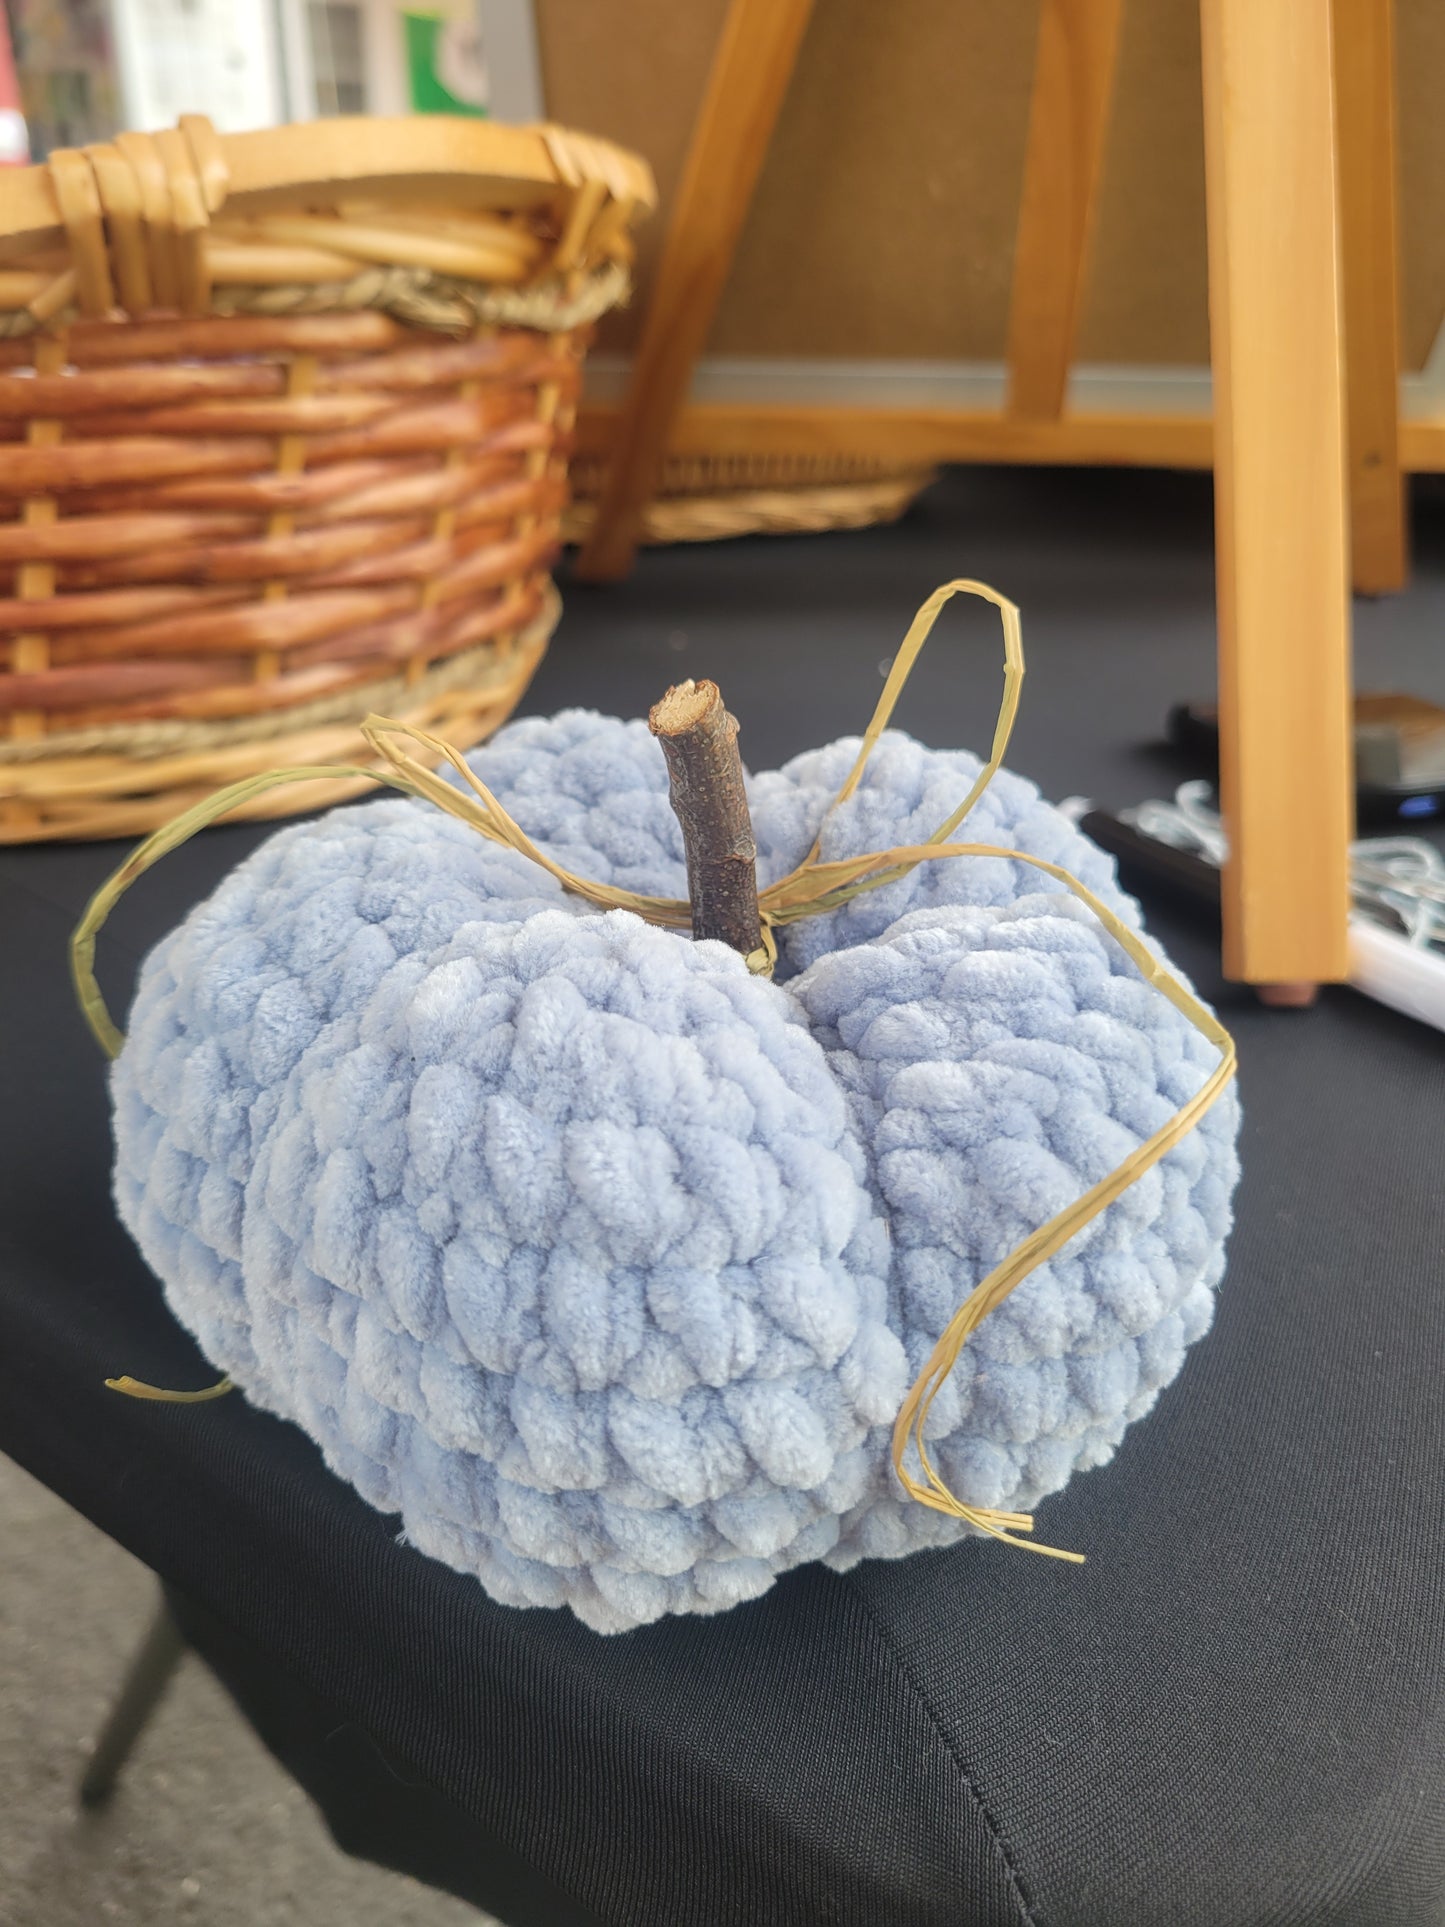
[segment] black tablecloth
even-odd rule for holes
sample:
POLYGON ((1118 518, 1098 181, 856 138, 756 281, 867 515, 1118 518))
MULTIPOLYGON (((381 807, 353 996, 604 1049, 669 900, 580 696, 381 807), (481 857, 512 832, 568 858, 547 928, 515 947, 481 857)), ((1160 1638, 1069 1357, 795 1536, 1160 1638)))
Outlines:
MULTIPOLYGON (((64 945, 81 904, 120 853, 113 845, 1 852, 0 1445, 174 1586, 190 1633, 353 1850, 390 1860, 533 1927, 831 1922, 886 1927, 1029 1921, 1059 1927, 1153 1923, 1424 1923, 1445 1910, 1445 1597, 1442 1451, 1445 1280, 1440 1147, 1445 1039, 1338 990, 1307 1016, 1268 1014, 1218 982, 1212 932, 1179 914, 1152 919, 1238 1032, 1246 1117, 1240 1211, 1215 1330, 1109 1468, 1078 1479, 1041 1514, 1045 1538, 1089 1553, 1081 1570, 979 1542, 839 1575, 807 1568, 752 1606, 602 1640, 562 1613, 509 1611, 412 1549, 325 1470, 305 1436, 230 1399, 193 1409, 134 1403, 102 1389, 118 1370, 177 1386, 209 1377, 110 1210, 104 1068, 72 1005, 64 945)), ((1209 689, 1207 498, 1193 482, 1045 483, 1029 498, 977 477, 955 483, 897 532, 651 557, 625 590, 571 594, 562 633, 528 706, 585 700, 636 713, 681 673, 716 675, 755 765, 861 723, 913 605, 945 574, 988 570, 1024 603, 1036 666, 1014 761, 1056 794, 1087 788, 1107 803, 1163 789, 1169 774, 1128 745, 1156 729, 1168 701, 1209 689)), ((186 847, 130 894, 103 940, 103 976, 121 1012, 138 955, 265 832, 231 827, 186 847)), ((981 615, 941 641, 906 720, 932 741, 981 740, 993 717, 996 642, 981 615)))

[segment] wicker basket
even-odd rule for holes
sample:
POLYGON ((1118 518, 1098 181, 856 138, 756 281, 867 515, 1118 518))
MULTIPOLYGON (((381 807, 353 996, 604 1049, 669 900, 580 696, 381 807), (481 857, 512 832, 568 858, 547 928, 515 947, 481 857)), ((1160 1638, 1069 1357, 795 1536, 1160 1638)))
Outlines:
MULTIPOLYGON (((859 528, 896 521, 938 476, 938 468, 916 464, 899 465, 848 454, 777 456, 729 454, 666 456, 656 493, 644 508, 639 540, 654 545, 727 539, 744 535, 814 533, 859 528)), ((575 456, 572 474, 573 499, 564 518, 563 540, 580 543, 591 530, 607 464, 597 456, 575 456)))
MULTIPOLYGON (((0 180, 0 442, 0 566, 13 572, 0 612, 0 842, 134 834, 150 829, 216 786, 282 762, 368 761, 355 723, 377 708, 471 745, 507 716, 540 658, 558 608, 548 571, 558 543, 581 358, 593 321, 627 291, 630 220, 654 200, 647 167, 614 147, 561 132, 459 120, 335 121, 228 138, 191 116, 176 131, 68 153, 0 180)), ((241 813, 261 816, 314 807, 366 786, 359 778, 270 792, 241 813)))

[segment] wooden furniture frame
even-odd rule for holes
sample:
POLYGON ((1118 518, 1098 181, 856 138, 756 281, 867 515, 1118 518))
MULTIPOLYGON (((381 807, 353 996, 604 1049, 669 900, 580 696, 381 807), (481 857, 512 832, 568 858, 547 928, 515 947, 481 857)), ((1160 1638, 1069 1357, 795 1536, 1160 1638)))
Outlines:
POLYGON ((665 455, 849 451, 901 462, 1131 463, 1216 469, 1223 804, 1233 846, 1224 889, 1224 967, 1279 1001, 1307 1001, 1314 985, 1345 976, 1351 807, 1348 553, 1360 590, 1398 589, 1407 571, 1403 472, 1445 468, 1445 423, 1400 424, 1393 0, 1201 0, 1214 417, 1071 413, 1066 400, 1107 130, 1123 0, 1042 0, 1008 334, 1008 388, 1003 411, 698 404, 686 399, 810 14, 810 0, 732 0, 672 218, 626 401, 582 411, 579 448, 611 457, 595 523, 575 566, 583 579, 615 580, 632 565, 642 513, 665 455))

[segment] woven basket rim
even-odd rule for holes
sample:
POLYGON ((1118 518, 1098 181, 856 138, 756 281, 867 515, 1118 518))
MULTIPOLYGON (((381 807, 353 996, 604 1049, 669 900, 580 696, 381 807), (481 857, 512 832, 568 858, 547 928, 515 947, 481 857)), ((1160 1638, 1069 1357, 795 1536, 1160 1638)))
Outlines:
POLYGON ((657 198, 647 163, 611 144, 548 124, 524 128, 446 117, 318 122, 251 135, 222 136, 203 115, 183 115, 177 128, 56 151, 0 188, 0 337, 58 331, 75 318, 112 322, 157 314, 266 313, 376 307, 423 326, 453 331, 491 319, 477 308, 480 294, 541 297, 541 317, 575 295, 580 282, 611 270, 611 299, 621 294, 633 252, 629 228, 657 198))
MULTIPOLYGON (((351 199, 371 195, 444 199, 484 206, 498 189, 534 189, 538 200, 561 188, 580 186, 588 164, 616 196, 630 198, 642 211, 655 208, 658 194, 650 166, 643 158, 610 142, 547 123, 517 125, 465 116, 411 116, 397 117, 348 116, 215 137, 229 173, 227 211, 248 213, 269 207, 296 205, 344 190, 351 199)), ((67 235, 52 171, 51 161, 6 171, 0 203, 0 253, 4 258, 66 243, 67 235)))

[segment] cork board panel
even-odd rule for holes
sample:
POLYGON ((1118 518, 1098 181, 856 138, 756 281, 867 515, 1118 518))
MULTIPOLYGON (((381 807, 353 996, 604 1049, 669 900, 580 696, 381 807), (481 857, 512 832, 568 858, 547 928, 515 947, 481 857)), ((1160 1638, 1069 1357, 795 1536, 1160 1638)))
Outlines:
POLYGON ((597 338, 598 351, 622 351, 634 345, 650 282, 727 6, 727 0, 536 0, 535 13, 547 116, 551 120, 616 141, 643 154, 656 172, 659 208, 638 230, 637 287, 630 307, 604 320, 597 338))
MULTIPOLYGON (((1038 9, 968 0, 818 0, 710 341, 712 355, 997 362, 1003 353, 1038 9)), ((1097 363, 1200 365, 1209 357, 1198 9, 1193 0, 1126 0, 1114 103, 1079 339, 1079 359, 1097 363)), ((632 345, 727 0, 536 0, 549 116, 637 147, 655 165, 663 204, 642 235, 639 291, 630 310, 605 324, 598 347, 616 352, 632 345)), ((1445 310, 1445 119, 1437 105, 1445 77, 1445 8, 1436 0, 1397 0, 1405 367, 1422 365, 1445 310)))
POLYGON ((818 0, 710 343, 711 353, 982 360, 998 356, 1004 338, 1037 22, 1033 6, 938 5, 932 0, 818 0))
POLYGON ((1209 351, 1201 57, 1198 7, 1189 0, 1125 0, 1109 129, 1077 348, 1080 361, 1189 365, 1207 364, 1209 351))

